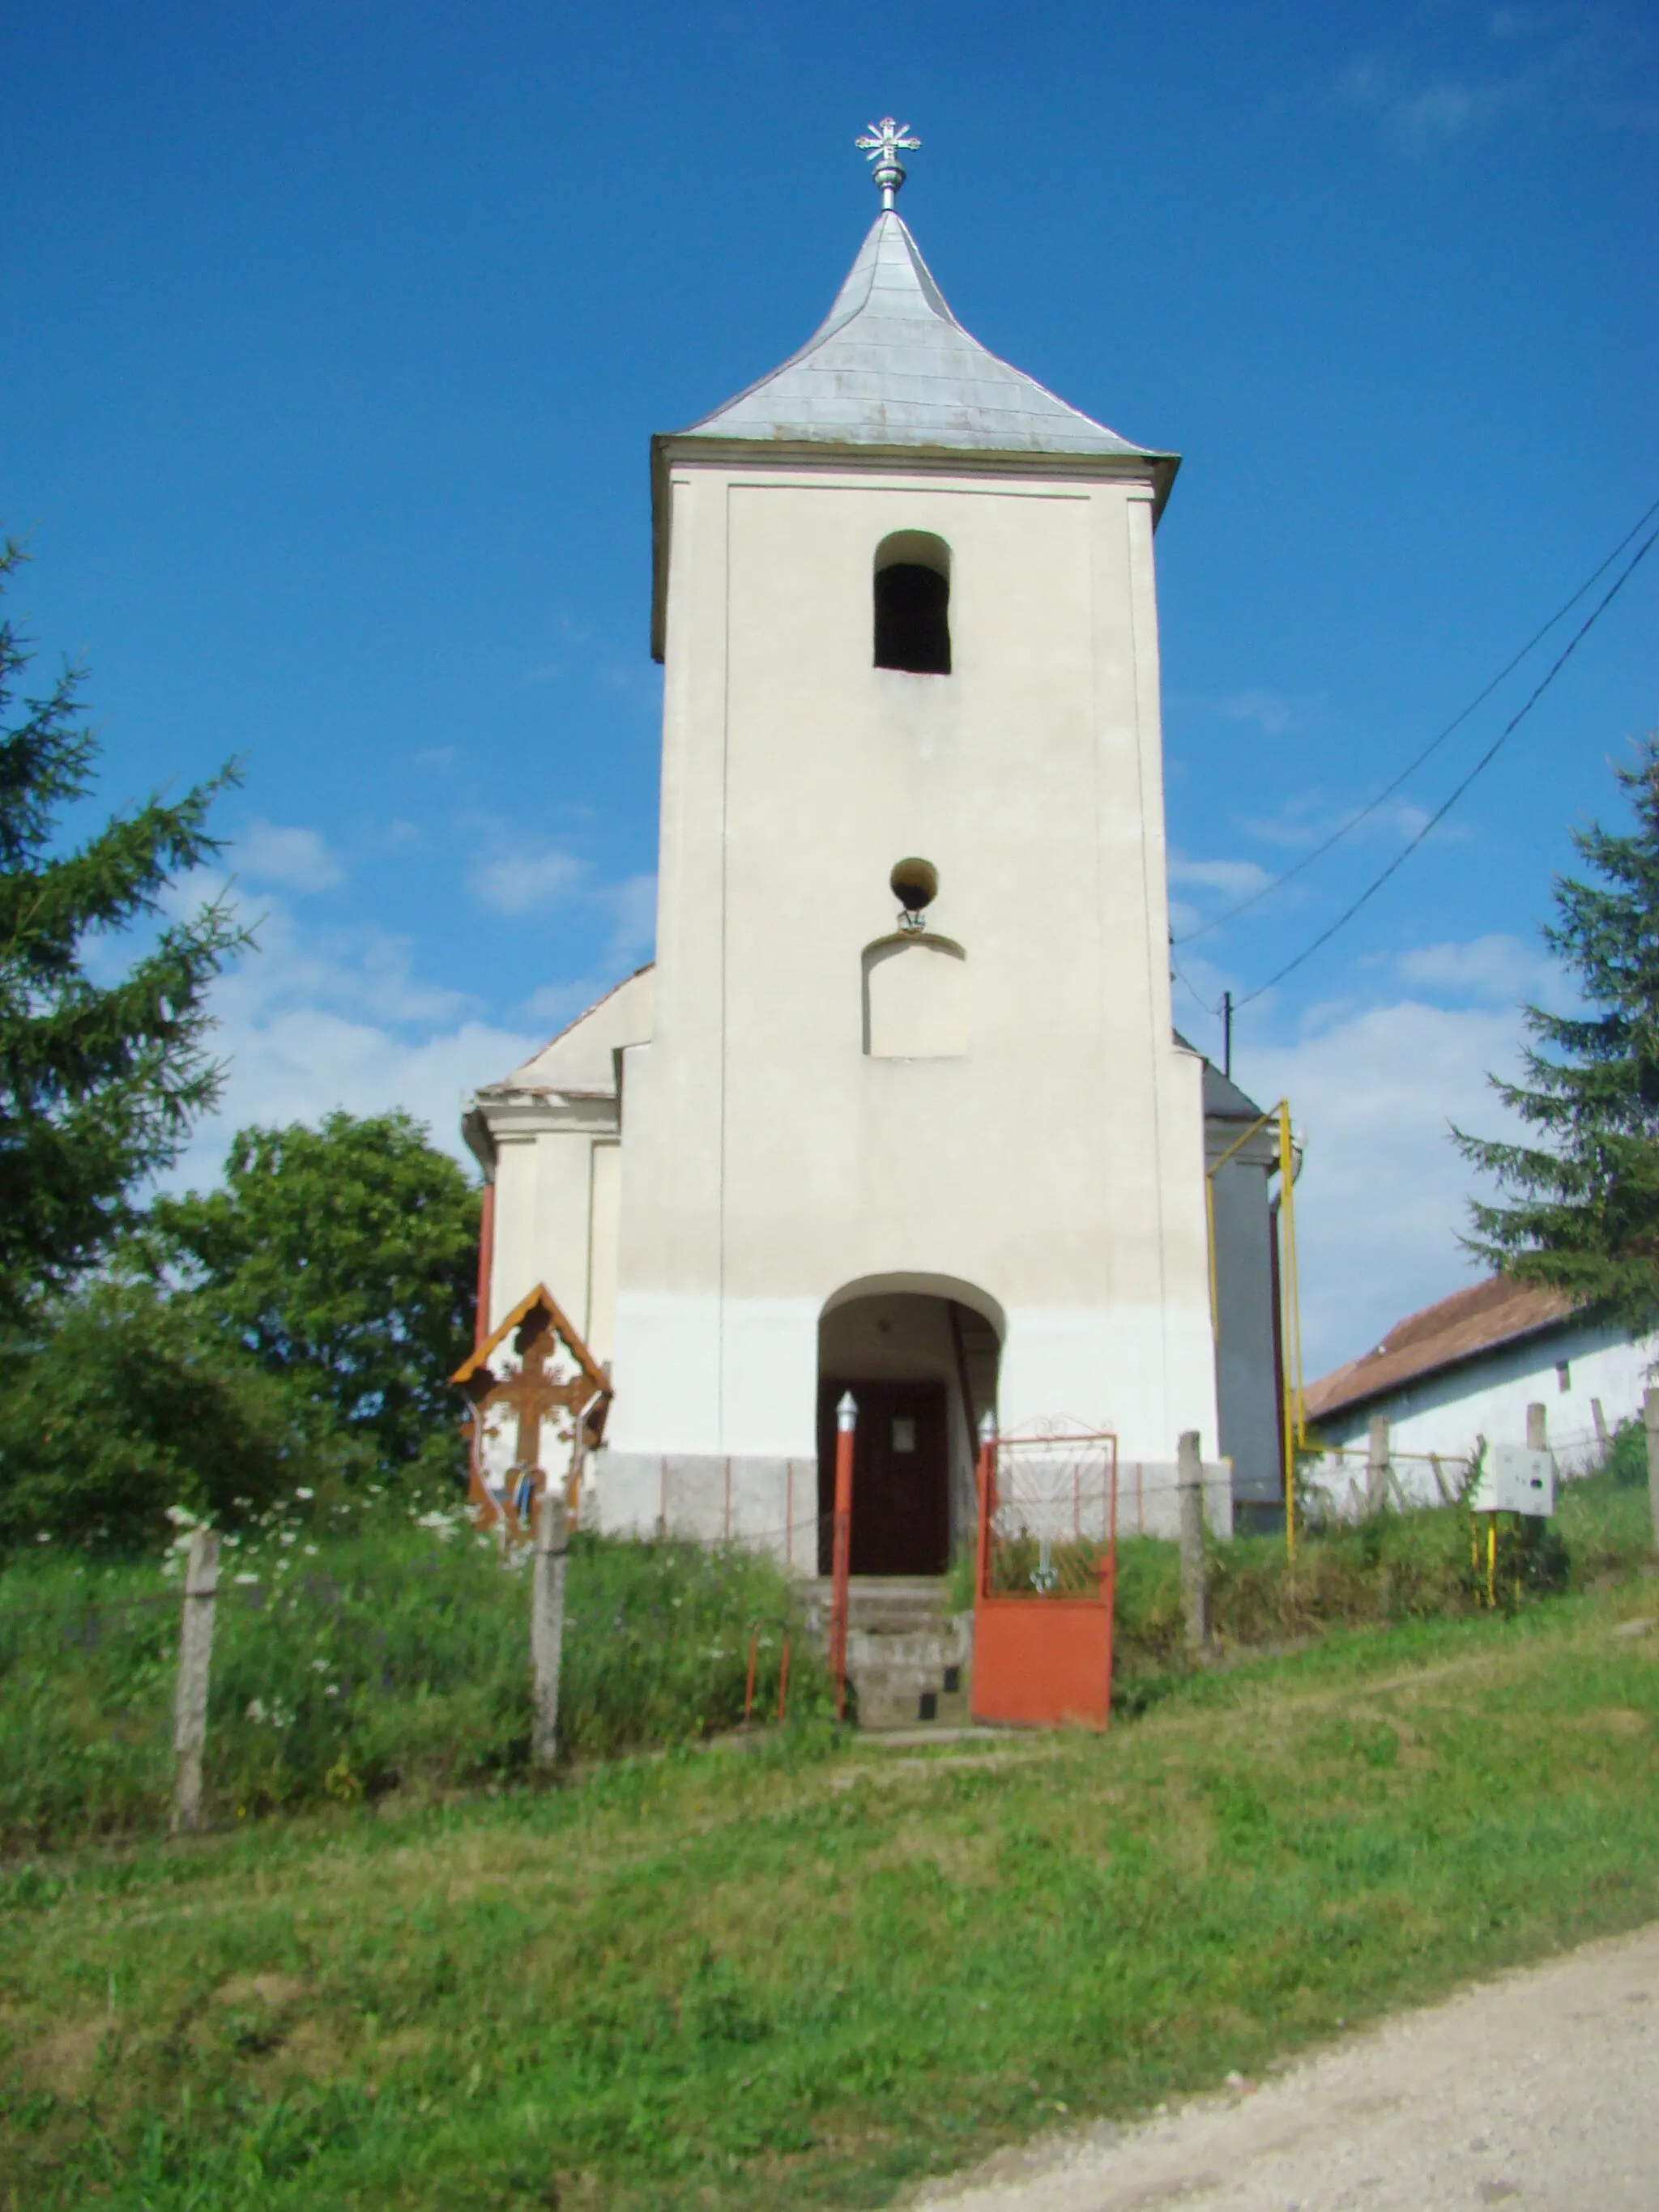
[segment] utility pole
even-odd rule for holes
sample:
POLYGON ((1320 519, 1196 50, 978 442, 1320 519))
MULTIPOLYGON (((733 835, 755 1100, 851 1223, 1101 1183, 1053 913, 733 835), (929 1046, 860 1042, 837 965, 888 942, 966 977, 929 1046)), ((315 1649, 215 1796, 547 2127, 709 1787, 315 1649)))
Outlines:
POLYGON ((1231 1070, 1233 995, 1230 988, 1222 993, 1224 1062, 1223 1068, 1224 1075, 1230 1079, 1231 1070))

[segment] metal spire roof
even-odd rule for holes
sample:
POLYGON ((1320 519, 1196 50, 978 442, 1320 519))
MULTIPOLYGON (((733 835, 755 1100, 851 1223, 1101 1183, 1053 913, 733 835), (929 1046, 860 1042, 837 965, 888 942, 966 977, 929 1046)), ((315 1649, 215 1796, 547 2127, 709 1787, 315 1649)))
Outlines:
POLYGON ((876 220, 826 319, 803 348, 775 370, 678 435, 682 437, 1037 455, 1139 456, 1168 464, 1171 458, 1138 447, 1078 410, 983 347, 955 319, 902 218, 886 208, 876 220))

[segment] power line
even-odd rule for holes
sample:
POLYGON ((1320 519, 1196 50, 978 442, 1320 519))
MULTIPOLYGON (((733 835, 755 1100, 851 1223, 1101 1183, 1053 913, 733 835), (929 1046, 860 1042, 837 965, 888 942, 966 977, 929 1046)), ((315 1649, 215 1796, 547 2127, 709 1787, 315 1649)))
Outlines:
POLYGON ((1645 540, 1526 701, 1471 769, 1425 823, 1341 915, 1299 953, 1249 994, 1236 1001, 1236 1008, 1247 1006, 1302 964, 1353 918, 1426 838, 1493 759, 1511 734, 1541 696, 1659 538, 1657 530, 1645 540))
POLYGON ((1170 963, 1171 971, 1196 1006, 1208 1018, 1217 1018, 1217 1010, 1204 1000, 1182 971, 1174 952, 1175 940, 1171 939, 1170 951, 1170 963))
POLYGON ((1473 714, 1596 582, 1659 509, 1657 499, 1591 574, 1472 701, 1374 798, 1293 865, 1223 913, 1189 931, 1176 942, 1184 945, 1221 927, 1299 875, 1375 812, 1473 714))

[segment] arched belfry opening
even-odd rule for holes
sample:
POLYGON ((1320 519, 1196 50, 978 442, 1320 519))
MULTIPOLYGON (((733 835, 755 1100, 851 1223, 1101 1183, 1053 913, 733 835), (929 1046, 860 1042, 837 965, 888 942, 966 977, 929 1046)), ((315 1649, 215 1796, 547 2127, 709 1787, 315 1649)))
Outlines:
POLYGON ((830 1572, 837 1403, 850 1390, 859 1409, 854 1448, 851 1571, 859 1576, 933 1576, 944 1572, 952 1555, 972 1541, 976 1509, 975 1473, 978 1424, 995 1406, 1003 1317, 995 1302, 969 1285, 943 1277, 895 1274, 849 1284, 827 1303, 819 1321, 818 1411, 819 1572, 830 1572))
POLYGON ((945 541, 930 532, 907 531, 889 534, 877 548, 874 567, 874 665, 878 667, 927 674, 950 674, 952 665, 950 622, 951 551, 945 541))

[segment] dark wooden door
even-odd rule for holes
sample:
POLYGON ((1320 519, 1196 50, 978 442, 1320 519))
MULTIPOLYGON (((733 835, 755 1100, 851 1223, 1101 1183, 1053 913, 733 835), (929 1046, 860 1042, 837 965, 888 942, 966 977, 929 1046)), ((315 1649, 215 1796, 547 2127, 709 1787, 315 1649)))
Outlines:
POLYGON ((841 1380, 823 1381, 818 1407, 820 1572, 830 1571, 836 1437, 836 1408, 843 1393, 850 1389, 859 1407, 854 1458, 851 1572, 860 1575, 933 1575, 945 1571, 949 1549, 948 1457, 945 1387, 943 1382, 841 1380))

